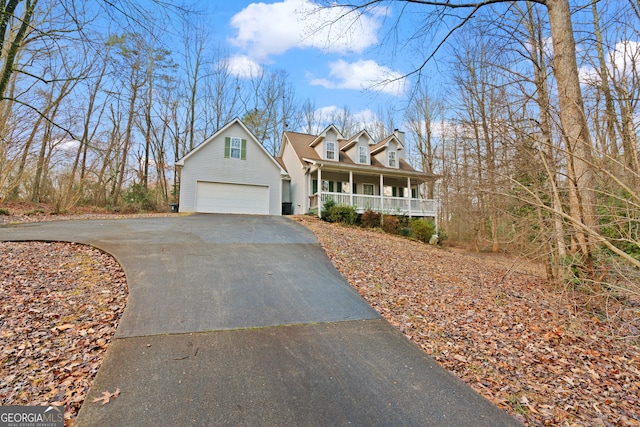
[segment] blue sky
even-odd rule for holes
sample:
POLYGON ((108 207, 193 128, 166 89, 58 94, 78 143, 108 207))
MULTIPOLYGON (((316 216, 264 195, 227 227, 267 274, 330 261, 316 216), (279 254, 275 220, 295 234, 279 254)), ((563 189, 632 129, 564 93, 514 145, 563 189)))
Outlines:
POLYGON ((336 19, 346 11, 339 8, 319 10, 317 4, 308 0, 286 0, 257 2, 231 0, 196 5, 205 7, 213 24, 215 38, 225 42, 231 58, 230 63, 232 71, 237 75, 243 76, 261 67, 271 70, 286 69, 299 100, 310 98, 318 109, 342 108, 347 107, 351 113, 365 115, 390 107, 402 108, 406 98, 407 90, 404 80, 381 85, 384 81, 400 77, 409 70, 399 63, 400 55, 385 55, 381 41, 388 30, 385 25, 393 15, 388 8, 376 8, 356 21, 349 19, 336 24, 336 19))

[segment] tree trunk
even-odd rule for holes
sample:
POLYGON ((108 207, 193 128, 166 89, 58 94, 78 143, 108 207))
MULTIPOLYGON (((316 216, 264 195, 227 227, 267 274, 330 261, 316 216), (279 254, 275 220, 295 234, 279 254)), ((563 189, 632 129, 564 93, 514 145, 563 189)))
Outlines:
POLYGON ((118 173, 116 183, 112 197, 112 205, 117 206, 123 186, 129 150, 131 145, 132 133, 133 126, 135 119, 135 110, 139 86, 134 83, 132 86, 132 91, 129 104, 127 124, 124 137, 124 144, 122 150, 122 155, 118 173))
MULTIPOLYGON (((547 178, 552 196, 552 205, 555 211, 564 211, 558 189, 557 172, 554 147, 552 137, 552 129, 551 108, 549 98, 549 90, 547 76, 548 68, 546 63, 543 45, 544 41, 541 25, 536 24, 532 7, 529 2, 527 11, 528 17, 529 32, 534 74, 534 79, 537 94, 536 101, 540 111, 539 120, 542 147, 540 147, 539 154, 546 170, 547 178)), ((553 239, 552 246, 555 253, 554 257, 556 266, 566 255, 565 233, 562 218, 554 213, 553 218, 553 239)))
MULTIPOLYGON (((592 164, 592 149, 581 91, 576 56, 576 49, 568 0, 548 0, 547 4, 554 51, 554 67, 558 90, 561 123, 566 149, 567 172, 569 183, 570 215, 589 229, 594 230, 597 226, 596 214, 595 179, 592 164)), ((593 244, 589 234, 581 229, 576 229, 574 234, 577 245, 575 251, 582 256, 587 275, 593 275, 593 244)))
POLYGON ((2 48, 2 59, 4 64, 0 78, 0 99, 4 98, 8 86, 15 70, 14 64, 20 48, 28 30, 31 26, 30 23, 34 13, 38 0, 26 1, 24 7, 24 13, 20 20, 20 26, 9 46, 5 44, 7 34, 6 27, 20 1, 18 0, 10 0, 6 7, 2 11, 2 16, 0 19, 1 28, 0 35, 0 40, 2 48))
POLYGON ((600 87, 605 98, 605 123, 608 140, 608 144, 603 142, 603 153, 606 163, 606 156, 610 156, 616 160, 619 154, 615 128, 617 119, 613 99, 609 85, 607 64, 605 58, 597 8, 597 0, 592 0, 592 12, 594 20, 594 29, 596 41, 596 47, 600 71, 599 71, 601 82, 600 87))

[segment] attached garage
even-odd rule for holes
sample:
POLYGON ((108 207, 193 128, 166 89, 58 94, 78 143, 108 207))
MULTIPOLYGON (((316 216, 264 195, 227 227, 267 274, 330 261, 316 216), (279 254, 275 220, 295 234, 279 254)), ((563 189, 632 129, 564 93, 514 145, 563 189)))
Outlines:
POLYGON ((204 213, 226 213, 249 214, 256 214, 265 215, 269 214, 269 186, 222 183, 203 182, 199 181, 196 188, 196 207, 194 211, 204 213))
POLYGON ((282 215, 283 188, 289 177, 285 169, 259 142, 239 119, 235 119, 176 162, 180 175, 180 189, 179 212, 274 215, 282 215))

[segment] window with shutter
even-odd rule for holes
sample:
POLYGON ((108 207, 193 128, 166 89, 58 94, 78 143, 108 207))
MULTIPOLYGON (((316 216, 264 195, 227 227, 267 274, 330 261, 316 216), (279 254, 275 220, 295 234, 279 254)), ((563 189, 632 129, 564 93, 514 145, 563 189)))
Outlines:
POLYGON ((247 140, 242 138, 234 137, 225 137, 224 157, 227 158, 246 160, 247 140))

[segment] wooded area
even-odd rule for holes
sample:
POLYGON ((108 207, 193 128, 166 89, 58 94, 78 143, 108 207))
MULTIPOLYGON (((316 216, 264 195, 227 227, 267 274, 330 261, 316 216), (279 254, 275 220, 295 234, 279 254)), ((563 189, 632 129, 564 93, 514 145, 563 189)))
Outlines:
MULTIPOLYGON (((597 293, 603 289, 638 294, 640 195, 640 161, 638 151, 640 84, 640 1, 578 0, 540 0, 508 2, 484 1, 466 4, 432 1, 401 2, 396 25, 413 25, 403 50, 419 60, 407 77, 413 88, 401 119, 390 110, 378 112, 378 120, 365 126, 375 139, 398 128, 406 129, 412 163, 442 177, 424 189, 426 197, 440 199, 440 233, 452 241, 466 243, 479 250, 510 251, 546 260, 548 277, 585 286, 597 293)), ((347 106, 333 117, 322 117, 312 99, 299 99, 287 70, 266 70, 242 77, 232 75, 223 40, 199 13, 157 2, 144 11, 136 2, 77 2, 73 0, 4 0, 1 5, 0 40, 0 201, 23 200, 51 203, 60 212, 78 204, 124 209, 165 209, 176 197, 175 161, 234 117, 240 117, 270 153, 276 153, 284 130, 314 133, 333 123, 346 135, 362 129, 347 106)), ((355 7, 344 19, 352 19, 390 2, 374 1, 355 7)))

